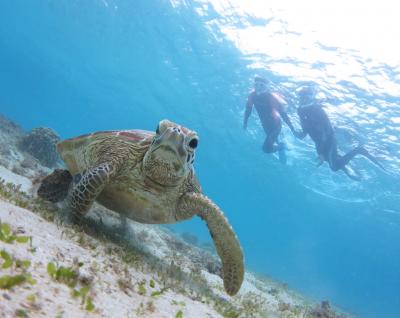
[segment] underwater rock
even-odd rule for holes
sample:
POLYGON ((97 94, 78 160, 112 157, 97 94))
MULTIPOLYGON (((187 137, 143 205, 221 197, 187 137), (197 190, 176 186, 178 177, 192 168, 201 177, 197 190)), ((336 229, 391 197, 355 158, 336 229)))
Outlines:
POLYGON ((72 177, 70 173, 66 170, 60 169, 54 169, 53 173, 44 178, 37 192, 38 196, 44 198, 49 201, 54 203, 61 201, 66 197, 67 197, 69 185, 72 181, 72 177))
POLYGON ((27 152, 40 161, 41 164, 45 166, 50 168, 55 166, 59 160, 58 154, 56 150, 56 145, 60 138, 52 129, 43 127, 39 127, 32 130, 25 136, 22 139, 20 145, 20 149, 27 152))
POLYGON ((18 125, 4 117, 4 116, 0 114, 0 165, 12 170, 14 166, 23 160, 23 155, 17 150, 15 145, 19 143, 23 135, 23 131, 18 125))
POLYGON ((347 316, 343 315, 339 315, 333 310, 331 308, 329 301, 322 301, 320 305, 313 309, 310 313, 310 317, 313 318, 344 318, 347 316))
POLYGON ((0 115, 0 131, 3 133, 10 135, 22 135, 22 131, 20 127, 19 126, 2 115, 0 115))
POLYGON ((28 152, 21 150, 21 142, 25 139, 25 134, 18 124, 17 124, 0 114, 0 166, 2 166, 16 174, 29 178, 36 178, 50 173, 50 168, 42 165, 40 161, 28 152))

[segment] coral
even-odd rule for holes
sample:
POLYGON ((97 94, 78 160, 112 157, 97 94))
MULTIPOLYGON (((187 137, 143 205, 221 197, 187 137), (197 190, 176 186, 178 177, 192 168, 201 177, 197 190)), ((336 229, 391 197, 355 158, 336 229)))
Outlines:
POLYGON ((27 152, 40 161, 41 164, 45 166, 50 168, 55 166, 59 160, 59 157, 56 150, 56 145, 60 138, 53 130, 49 128, 39 127, 32 130, 25 136, 21 139, 20 145, 20 149, 27 152))

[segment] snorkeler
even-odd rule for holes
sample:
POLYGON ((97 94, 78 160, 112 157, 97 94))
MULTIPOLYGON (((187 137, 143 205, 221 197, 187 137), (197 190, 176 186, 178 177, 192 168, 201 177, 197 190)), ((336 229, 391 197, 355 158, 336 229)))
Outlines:
POLYGON ((282 118, 292 131, 292 133, 296 135, 294 128, 288 116, 283 107, 284 101, 277 93, 271 92, 269 82, 264 78, 257 76, 254 79, 254 90, 249 94, 244 115, 243 129, 247 129, 247 125, 248 119, 252 111, 253 106, 255 106, 263 128, 266 134, 266 138, 262 147, 262 150, 267 153, 273 153, 278 151, 280 161, 285 163, 286 159, 284 151, 285 146, 283 142, 278 142, 278 137, 281 131, 282 126, 281 119, 282 118))
POLYGON ((359 176, 352 174, 346 166, 356 155, 361 155, 367 158, 384 170, 384 167, 361 145, 342 156, 338 154, 337 144, 333 128, 329 119, 321 104, 316 101, 315 97, 316 93, 314 88, 310 86, 304 86, 298 90, 297 95, 299 99, 298 115, 299 115, 302 131, 296 133, 297 138, 304 139, 308 134, 314 142, 319 160, 318 166, 322 165, 324 161, 327 161, 332 171, 342 170, 352 179, 358 181, 362 178, 359 176))

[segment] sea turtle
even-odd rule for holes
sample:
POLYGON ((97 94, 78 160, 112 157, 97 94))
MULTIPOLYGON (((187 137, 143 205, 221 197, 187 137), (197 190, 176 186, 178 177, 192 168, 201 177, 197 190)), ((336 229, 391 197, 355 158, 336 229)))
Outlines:
POLYGON ((198 139, 197 133, 184 127, 167 120, 161 120, 155 132, 140 130, 102 131, 65 140, 57 144, 57 149, 69 170, 56 170, 42 181, 38 191, 39 196, 49 201, 55 202, 65 200, 67 208, 78 218, 87 213, 94 201, 126 217, 142 223, 162 224, 173 223, 191 218, 192 216, 197 215, 206 222, 222 262, 224 286, 228 295, 236 295, 242 283, 244 274, 244 262, 242 250, 234 231, 218 206, 203 194, 195 174, 193 165, 198 139))

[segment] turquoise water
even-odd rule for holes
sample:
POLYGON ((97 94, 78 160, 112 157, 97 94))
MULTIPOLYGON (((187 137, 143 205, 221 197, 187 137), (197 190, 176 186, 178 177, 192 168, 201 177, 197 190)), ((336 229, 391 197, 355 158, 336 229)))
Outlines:
MULTIPOLYGON (((300 18, 306 11, 288 10, 273 1, 268 9, 225 1, 199 1, 125 0, 42 0, 5 0, 0 3, 0 111, 27 130, 39 126, 51 126, 64 138, 97 130, 135 128, 154 130, 160 119, 167 118, 196 130, 201 135, 195 165, 204 192, 222 207, 239 236, 244 249, 248 268, 269 275, 318 300, 326 299, 360 317, 400 317, 400 202, 399 177, 400 149, 399 143, 400 121, 400 61, 395 47, 381 47, 397 40, 391 36, 399 29, 387 24, 393 22, 390 8, 383 12, 373 7, 373 14, 388 14, 384 24, 362 32, 360 16, 368 20, 368 15, 347 16, 332 3, 329 18, 311 19, 304 23, 300 18), (389 172, 381 171, 363 158, 354 160, 353 166, 365 176, 361 183, 353 182, 341 173, 332 173, 327 166, 315 167, 315 153, 310 140, 298 141, 284 127, 284 138, 289 147, 287 166, 280 164, 276 157, 263 154, 261 148, 264 136, 256 115, 252 114, 247 132, 242 130, 242 118, 246 99, 255 73, 269 77, 288 101, 288 112, 297 127, 294 90, 302 83, 311 81, 320 88, 320 96, 327 104, 327 111, 337 131, 340 148, 346 150, 363 141, 382 161, 389 172), (328 25, 336 11, 340 16, 340 25, 328 25), (347 20, 352 20, 354 29, 345 29, 347 20), (328 24, 320 26, 326 19, 328 24)), ((199 220, 178 224, 176 230, 196 233, 202 241, 209 240, 205 226, 199 220)))

